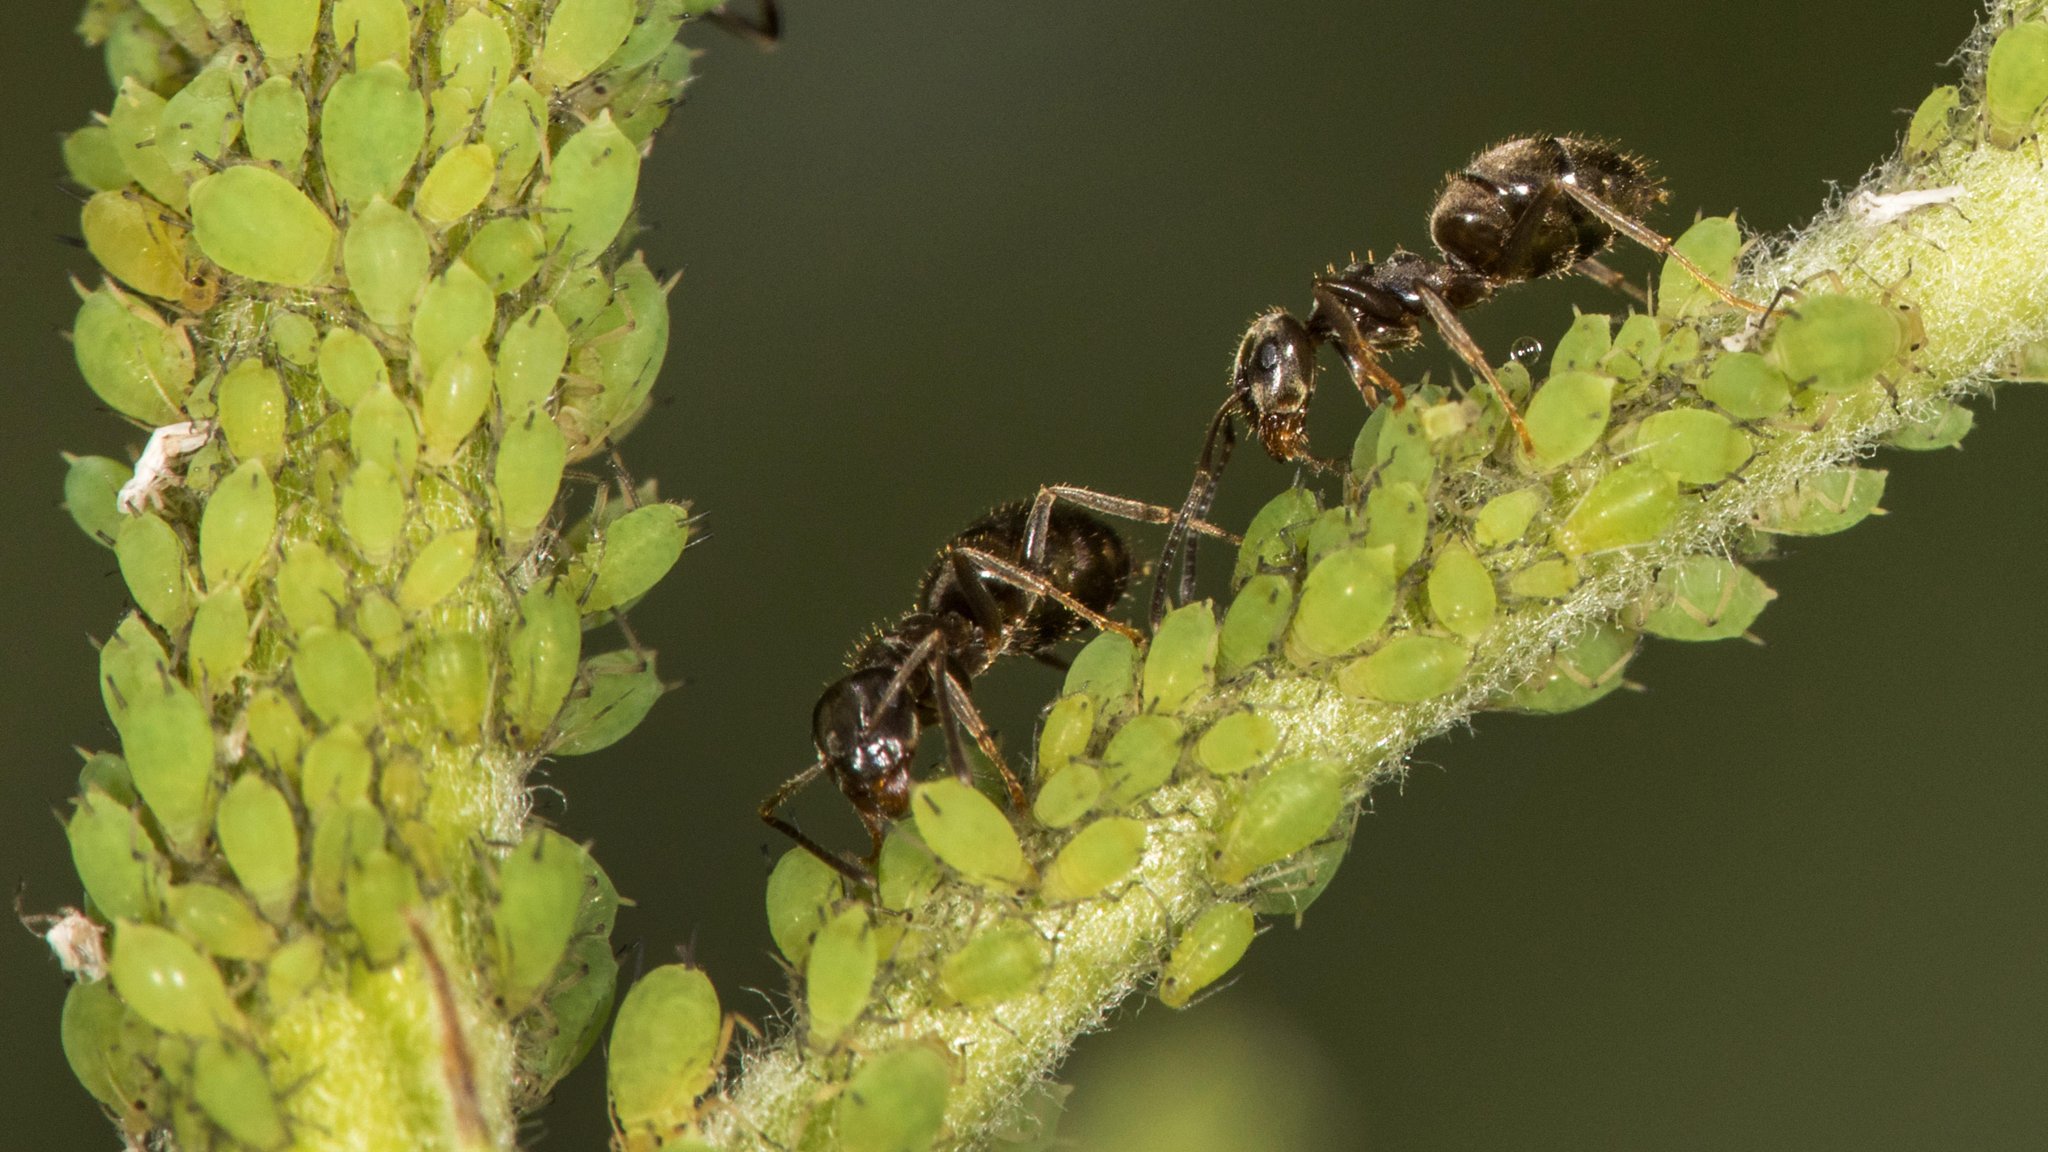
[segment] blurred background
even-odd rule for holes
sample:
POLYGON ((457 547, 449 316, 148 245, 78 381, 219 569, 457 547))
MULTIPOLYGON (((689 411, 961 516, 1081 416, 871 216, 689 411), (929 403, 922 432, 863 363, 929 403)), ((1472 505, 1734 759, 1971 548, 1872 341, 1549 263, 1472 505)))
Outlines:
MULTIPOLYGON (((904 609, 934 548, 986 507, 1057 479, 1164 502, 1178 498, 1246 318, 1270 303, 1305 307, 1310 274, 1355 250, 1419 247, 1441 174, 1499 137, 1536 130, 1608 135, 1657 160, 1674 196, 1660 226, 1737 208, 1754 229, 1784 230, 1883 155, 1976 16, 1963 0, 1362 4, 1352 0, 986 4, 787 0, 787 43, 772 55, 702 32, 701 76, 644 171, 644 245, 654 266, 683 273, 659 405, 625 447, 631 468, 707 513, 710 538, 633 617, 681 688, 620 746, 548 767, 540 810, 598 854, 630 897, 618 934, 658 961, 691 944, 732 1008, 761 1018, 780 983, 758 901, 778 840, 753 819, 757 799, 807 762, 811 700, 861 630, 904 609)), ((1493 716, 1422 749, 1406 786, 1378 794, 1342 875, 1304 924, 1269 929, 1231 986, 1187 1014, 1133 1001, 1070 1062, 1072 1138, 1083 1149, 2037 1149, 2048 1126, 2048 899, 2048 724, 2039 703, 2048 491, 2033 463, 2048 429, 2048 396, 2013 388, 1958 453, 1890 456, 1889 514, 1840 537, 1792 543, 1762 574, 1784 594, 1757 626, 1768 647, 1651 645, 1630 672, 1649 689, 1558 720, 1493 716)), ((101 63, 72 39, 73 2, 11 5, 4 52, 7 379, 0 430, 0 587, 7 597, 0 717, 10 803, 0 810, 0 877, 40 910, 78 899, 56 812, 74 791, 75 745, 108 745, 87 637, 109 632, 124 602, 110 554, 83 539, 59 507, 60 449, 121 455, 142 438, 93 406, 59 334, 71 321, 77 203, 58 187, 57 137, 109 103, 101 63)), ((62 978, 40 942, 21 932, 0 947, 0 1145, 108 1149, 116 1143, 56 1048, 62 978)), ((1615 308, 1598 290, 1556 281, 1517 289, 1470 318, 1488 349, 1562 332, 1572 306, 1615 308)), ((602 1063, 594 1057, 529 1133, 534 1148, 595 1149, 603 1142, 602 1063)), ((1030 664, 997 670, 977 689, 1016 747, 1058 678, 1030 664)), ((1246 450, 1224 488, 1219 517, 1240 525, 1290 474, 1246 450)), ((1346 453, 1363 412, 1334 382, 1316 407, 1318 449, 1346 453)), ((851 847, 861 835, 823 788, 797 809, 808 828, 851 847)), ((1394 363, 1409 377, 1449 360, 1428 349, 1394 363)), ((1615 261, 1639 279, 1652 263, 1632 250, 1615 261)))

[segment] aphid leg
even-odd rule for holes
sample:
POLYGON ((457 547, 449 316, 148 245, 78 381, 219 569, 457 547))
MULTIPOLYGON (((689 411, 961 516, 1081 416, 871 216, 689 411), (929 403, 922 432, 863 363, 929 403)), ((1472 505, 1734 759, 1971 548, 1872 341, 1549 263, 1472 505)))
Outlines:
POLYGON ((1558 181, 1557 185, 1563 192, 1614 229, 1646 248, 1676 263, 1697 279, 1707 290, 1731 306, 1752 313, 1764 313, 1766 306, 1740 296, 1708 274, 1690 259, 1676 249, 1670 240, 1608 204, 1598 196, 1572 182, 1558 181))
POLYGON ((1189 491, 1170 525, 1154 575, 1153 590, 1148 610, 1149 626, 1156 628, 1176 598, 1168 589, 1168 582, 1178 568, 1178 601, 1185 602, 1193 594, 1197 541, 1188 534, 1193 522, 1206 516, 1236 440, 1232 419, 1240 410, 1234 396, 1219 408, 1206 435, 1189 491))
POLYGON ((1023 591, 1054 600, 1081 617, 1098 630, 1118 632, 1135 641, 1140 638, 1140 633, 1132 627, 1110 619, 1089 607, 1042 577, 1027 571, 1008 561, 978 549, 959 546, 955 551, 983 572, 1023 591))
POLYGON ((1596 258, 1588 257, 1573 266, 1572 271, 1596 282, 1609 290, 1625 295, 1641 307, 1648 308, 1650 302, 1647 293, 1621 273, 1596 258))
POLYGON ((1363 336, 1349 307, 1326 286, 1319 282, 1314 289, 1315 313, 1323 316, 1334 331, 1330 333, 1355 385, 1369 410, 1378 406, 1381 394, 1392 395, 1397 409, 1406 405, 1405 392, 1398 381, 1380 363, 1378 353, 1363 336))
POLYGON ((732 4, 723 4, 703 14, 701 18, 729 33, 751 42, 764 51, 774 49, 779 43, 781 27, 779 10, 774 0, 761 0, 757 14, 751 18, 732 11, 732 4))
POLYGON ((1533 443, 1520 412, 1493 370, 1485 355, 1445 301, 1428 287, 1418 287, 1418 292, 1444 340, 1462 360, 1487 382, 1501 404, 1524 447, 1533 452, 1533 443))
MULTIPOLYGON (((798 845, 857 884, 872 886, 872 876, 867 870, 849 861, 811 838, 790 822, 776 815, 778 809, 825 771, 825 764, 820 760, 788 780, 758 807, 757 812, 764 823, 788 837, 798 845)), ((871 836, 875 836, 877 854, 881 839, 875 833, 875 825, 862 813, 864 822, 868 822, 871 836)))
POLYGON ((953 726, 964 727, 1000 775, 1014 810, 1022 812, 1029 808, 1028 798, 1022 784, 1009 767, 995 738, 973 702, 970 694, 949 669, 938 674, 940 708, 943 723, 947 723, 950 731, 953 726))

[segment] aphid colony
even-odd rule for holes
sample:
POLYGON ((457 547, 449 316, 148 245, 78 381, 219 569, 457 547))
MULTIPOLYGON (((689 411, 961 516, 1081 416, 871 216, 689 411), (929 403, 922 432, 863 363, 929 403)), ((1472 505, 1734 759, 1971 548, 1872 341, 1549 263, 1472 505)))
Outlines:
MULTIPOLYGON (((575 462, 603 454, 642 412, 668 344, 667 287, 638 259, 611 254, 632 208, 642 150, 690 74, 678 27, 711 6, 692 0, 519 0, 489 4, 392 0, 170 0, 93 4, 84 32, 104 45, 117 96, 109 113, 65 140, 67 168, 84 189, 83 237, 109 278, 84 296, 72 335, 82 375, 102 403, 153 433, 136 467, 103 457, 70 457, 64 500, 82 529, 112 550, 135 609, 100 649, 100 684, 121 750, 89 755, 66 830, 92 918, 108 928, 107 980, 76 983, 63 1012, 63 1046, 80 1079, 137 1147, 168 1131, 182 1148, 278 1149, 307 1136, 395 1148, 417 1140, 358 1126, 401 1115, 417 1134, 454 1122, 468 1145, 510 1140, 503 1084, 464 1091, 447 1067, 511 1069, 513 1108, 531 1107, 594 1046, 610 1012, 618 968, 608 940, 618 897, 583 847, 508 813, 539 756, 595 752, 629 733, 664 690, 651 653, 637 647, 585 656, 583 633, 626 611, 674 566, 691 534, 686 509, 624 484, 566 523, 561 492, 575 462), (398 1061, 446 1103, 349 1110, 350 1090, 321 1087, 398 1061), (406 1020, 454 1022, 438 1042, 389 1046, 406 1020)), ((721 1015, 702 975, 679 967, 650 974, 632 1001, 662 1028, 622 1034, 621 1122, 671 1107, 675 1081, 651 1092, 631 1072, 694 1060, 708 1084, 721 1015)))

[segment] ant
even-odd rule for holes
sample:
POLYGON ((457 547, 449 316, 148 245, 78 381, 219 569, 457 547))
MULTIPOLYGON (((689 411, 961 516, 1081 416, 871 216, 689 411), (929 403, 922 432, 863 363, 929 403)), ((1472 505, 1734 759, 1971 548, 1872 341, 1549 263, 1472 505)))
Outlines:
MULTIPOLYGON (((1004 655, 1024 655, 1063 669, 1054 647, 1088 626, 1138 639, 1138 631, 1105 615, 1123 598, 1132 571, 1131 555, 1120 534, 1091 511, 1143 523, 1167 524, 1181 515, 1177 510, 1070 486, 1046 486, 1030 502, 1005 502, 983 515, 947 542, 923 576, 914 608, 861 643, 848 660, 849 673, 825 687, 814 708, 812 723, 817 760, 759 805, 761 819, 858 884, 870 884, 872 872, 823 847, 775 811, 820 775, 829 773, 869 831, 877 863, 888 825, 909 813, 912 762, 922 728, 937 723, 945 734, 948 763, 955 777, 972 784, 972 771, 960 733, 964 729, 999 773, 1014 810, 1028 807, 1023 786, 1005 760, 970 695, 970 683, 1004 655)), ((1187 529, 1228 540, 1237 537, 1197 518, 1187 518, 1187 529)))
POLYGON ((751 17, 735 11, 731 3, 721 4, 703 13, 700 18, 732 35, 751 42, 762 51, 771 51, 779 45, 781 37, 781 16, 775 0, 759 0, 757 13, 751 17))
MULTIPOLYGON (((1443 262, 1397 248, 1385 261, 1359 260, 1314 277, 1312 309, 1306 323, 1279 307, 1259 314, 1245 333, 1236 356, 1230 395, 1212 419, 1181 514, 1188 519, 1205 516, 1236 438, 1233 418, 1242 418, 1272 458, 1330 472, 1338 466, 1309 453, 1304 415, 1315 385, 1317 351, 1325 344, 1335 347, 1368 408, 1376 407, 1384 394, 1405 405, 1403 387, 1382 364, 1382 355, 1418 344, 1426 318, 1461 360, 1493 390, 1525 448, 1531 443, 1520 413, 1457 313, 1484 302, 1507 285, 1573 272, 1626 291, 1627 281, 1597 259, 1618 233, 1678 264, 1724 301, 1753 314, 1767 311, 1718 283, 1639 219, 1669 197, 1643 161, 1605 144, 1575 136, 1531 136, 1512 139, 1483 152, 1449 178, 1430 216, 1431 235, 1443 262)), ((1155 624, 1167 607, 1166 573, 1179 567, 1178 600, 1193 596, 1195 544, 1177 519, 1169 531, 1150 608, 1155 624)))

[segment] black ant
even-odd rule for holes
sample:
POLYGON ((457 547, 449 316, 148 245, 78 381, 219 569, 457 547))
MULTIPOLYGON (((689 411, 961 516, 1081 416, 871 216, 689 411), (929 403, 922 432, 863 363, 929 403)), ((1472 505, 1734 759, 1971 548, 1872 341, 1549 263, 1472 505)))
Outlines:
MULTIPOLYGON (((1314 280, 1312 312, 1305 323, 1278 307, 1258 315, 1243 338, 1235 361, 1231 393, 1210 423, 1182 516, 1205 516, 1235 441, 1233 418, 1242 418, 1274 459, 1332 471, 1334 465, 1309 454, 1305 413, 1315 385, 1317 351, 1325 344, 1335 347, 1369 409, 1385 394, 1404 405, 1406 393, 1381 361, 1383 355, 1418 343, 1427 318, 1462 361, 1492 389, 1525 447, 1531 443, 1519 411, 1503 388, 1484 353, 1456 315, 1512 284, 1574 271, 1623 290, 1627 282, 1596 259, 1619 233, 1677 263, 1728 304, 1757 314, 1766 310, 1720 285, 1639 220, 1669 197, 1643 161, 1594 140, 1561 136, 1517 138, 1488 149, 1450 177, 1431 214, 1431 237, 1445 259, 1440 263, 1398 248, 1385 261, 1354 260, 1341 271, 1330 268, 1314 280)), ((1193 595, 1195 543, 1177 521, 1169 532, 1152 601, 1152 620, 1159 620, 1168 602, 1165 579, 1178 565, 1180 601, 1193 595)))
POLYGON ((781 16, 775 0, 759 0, 758 11, 752 17, 734 11, 731 3, 722 4, 703 13, 699 18, 729 33, 751 42, 764 51, 772 50, 779 45, 781 34, 781 16))
MULTIPOLYGON (((949 540, 926 571, 913 609, 857 646, 847 664, 853 670, 826 687, 815 705, 812 722, 817 762, 786 782, 758 808, 761 819, 857 883, 869 883, 869 872, 821 846, 775 811, 824 772, 830 774, 870 832, 876 862, 889 824, 904 817, 909 809, 912 761, 922 727, 937 723, 945 735, 948 764, 956 777, 971 784, 973 772, 960 736, 963 728, 999 772, 1013 809, 1028 806, 1023 785, 1009 768, 970 695, 970 683, 1004 655, 1022 655, 1064 668, 1052 649, 1087 626, 1139 638, 1136 630, 1105 615, 1123 598, 1131 573, 1131 555, 1118 532, 1087 510, 1158 525, 1176 520, 1177 510, 1069 486, 1048 486, 1031 501, 1000 504, 949 540)), ((1191 530, 1229 540, 1233 535, 1197 519, 1186 521, 1191 530)))

